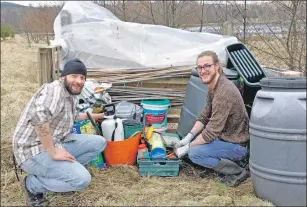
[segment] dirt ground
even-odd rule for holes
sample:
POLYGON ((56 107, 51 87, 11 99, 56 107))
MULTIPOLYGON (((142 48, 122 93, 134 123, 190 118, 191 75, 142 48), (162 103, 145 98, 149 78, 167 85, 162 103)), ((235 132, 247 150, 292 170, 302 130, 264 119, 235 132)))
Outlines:
MULTIPOLYGON (((89 187, 83 190, 68 196, 61 195, 56 193, 48 193, 47 196, 53 206, 120 206, 135 205, 168 206, 172 205, 189 206, 202 206, 206 205, 215 206, 219 205, 226 206, 242 205, 245 206, 273 206, 270 202, 263 201, 255 196, 253 189, 251 180, 249 179, 239 186, 235 188, 226 187, 218 182, 216 178, 200 178, 197 170, 190 166, 185 166, 180 172, 180 176, 167 178, 159 177, 140 177, 137 166, 118 166, 113 168, 98 169, 90 168, 92 175, 92 181, 89 187)), ((45 44, 36 44, 29 48, 24 38, 16 36, 15 40, 9 40, 1 43, 1 206, 20 206, 25 205, 24 196, 20 189, 19 184, 15 176, 12 160, 11 137, 22 110, 24 106, 30 99, 39 86, 38 81, 38 76, 37 55, 38 47, 45 44)), ((26 176, 24 172, 21 176, 19 172, 20 177, 26 176)))

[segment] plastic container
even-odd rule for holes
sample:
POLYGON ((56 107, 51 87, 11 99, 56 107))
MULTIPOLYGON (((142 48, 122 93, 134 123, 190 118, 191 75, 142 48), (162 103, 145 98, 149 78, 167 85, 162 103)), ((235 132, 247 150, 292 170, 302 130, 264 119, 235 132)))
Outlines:
POLYGON ((107 141, 107 143, 106 147, 104 151, 104 158, 107 166, 111 167, 115 165, 134 165, 137 159, 138 146, 140 142, 140 139, 142 134, 141 132, 128 139, 121 141, 117 141, 111 142, 113 141, 107 141))
POLYGON ((163 159, 165 158, 167 154, 166 153, 166 147, 162 137, 160 134, 154 132, 149 140, 149 142, 151 145, 151 150, 150 154, 151 158, 156 159, 163 159))
POLYGON ((124 139, 127 139, 136 132, 138 131, 142 131, 143 129, 143 124, 135 120, 123 120, 124 134, 124 139))
POLYGON ((275 206, 306 206, 306 123, 306 78, 289 78, 277 77, 275 78, 263 78, 260 82, 262 89, 257 92, 253 106, 249 125, 250 137, 250 156, 249 165, 253 187, 258 198, 271 201, 275 206))
POLYGON ((121 119, 123 120, 128 119, 134 119, 138 121, 139 122, 141 122, 142 112, 143 114, 143 109, 139 106, 135 104, 125 101, 121 101, 123 102, 119 102, 116 106, 116 116, 121 119))
POLYGON ((266 75, 259 64, 256 60, 255 58, 245 45, 241 43, 235 43, 237 44, 233 44, 226 47, 227 56, 228 56, 227 68, 233 68, 239 73, 241 77, 243 77, 245 84, 246 84, 251 87, 259 87, 259 83, 262 78, 266 77, 266 75))
POLYGON ((223 74, 227 77, 227 79, 231 80, 233 84, 234 83, 238 89, 239 87, 240 89, 240 83, 239 79, 240 77, 237 71, 233 69, 229 69, 224 67, 222 67, 223 74))
POLYGON ((175 160, 144 160, 140 159, 139 161, 138 159, 139 172, 141 176, 159 176, 163 177, 170 176, 178 176, 179 174, 179 167, 180 161, 179 159, 175 160))
POLYGON ((145 153, 148 151, 145 144, 141 144, 138 146, 138 150, 137 159, 145 159, 145 153))
POLYGON ((101 123, 101 127, 103 136, 107 141, 120 141, 124 140, 124 132, 122 120, 113 116, 105 116, 106 119, 101 123))
POLYGON ((146 125, 150 125, 154 126, 155 129, 159 128, 163 128, 167 127, 167 118, 170 105, 170 101, 167 99, 163 99, 159 100, 143 100, 142 99, 141 104, 143 108, 143 123, 146 127, 146 125))

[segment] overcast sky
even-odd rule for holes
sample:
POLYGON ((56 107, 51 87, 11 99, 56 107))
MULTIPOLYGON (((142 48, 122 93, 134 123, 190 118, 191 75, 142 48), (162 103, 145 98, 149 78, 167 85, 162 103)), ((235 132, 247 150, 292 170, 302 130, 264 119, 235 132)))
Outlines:
POLYGON ((3 2, 10 2, 22 5, 29 6, 29 5, 31 2, 33 6, 36 6, 43 3, 43 4, 47 3, 51 4, 50 3, 54 4, 57 2, 55 1, 0 1, 3 2))
MULTIPOLYGON (((33 6, 36 6, 42 3, 46 3, 47 2, 53 4, 57 3, 57 1, 5 1, 7 2, 11 2, 27 6, 29 6, 29 5, 31 2, 33 6)), ((259 3, 262 1, 247 1, 246 3, 248 4, 253 3, 259 3)), ((217 3, 217 1, 208 1, 205 3, 217 3)), ((244 1, 243 0, 241 1, 236 1, 237 5, 239 3, 244 3, 244 1)), ((3 1, 2 1, 0 2, 5 2, 3 1)), ((61 2, 66 2, 64 1, 63 1, 61 2)), ((225 1, 224 1, 222 2, 227 2, 225 1)))

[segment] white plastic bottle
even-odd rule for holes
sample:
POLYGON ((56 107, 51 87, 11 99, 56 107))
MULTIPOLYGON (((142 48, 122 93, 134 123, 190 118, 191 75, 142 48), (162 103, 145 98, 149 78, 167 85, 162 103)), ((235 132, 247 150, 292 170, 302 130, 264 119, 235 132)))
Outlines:
POLYGON ((118 118, 115 118, 113 114, 112 116, 105 116, 106 119, 101 123, 102 133, 104 138, 108 141, 120 141, 124 140, 124 132, 122 120, 118 118), (114 136, 114 140, 112 140, 112 138, 114 130, 115 130, 114 136))

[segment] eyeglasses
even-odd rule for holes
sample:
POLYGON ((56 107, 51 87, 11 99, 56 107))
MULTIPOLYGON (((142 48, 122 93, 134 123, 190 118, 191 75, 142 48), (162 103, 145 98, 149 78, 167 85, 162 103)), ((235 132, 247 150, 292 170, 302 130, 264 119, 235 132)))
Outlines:
POLYGON ((202 66, 198 65, 196 68, 198 72, 201 72, 203 68, 205 70, 210 70, 210 68, 215 64, 205 64, 202 66))

